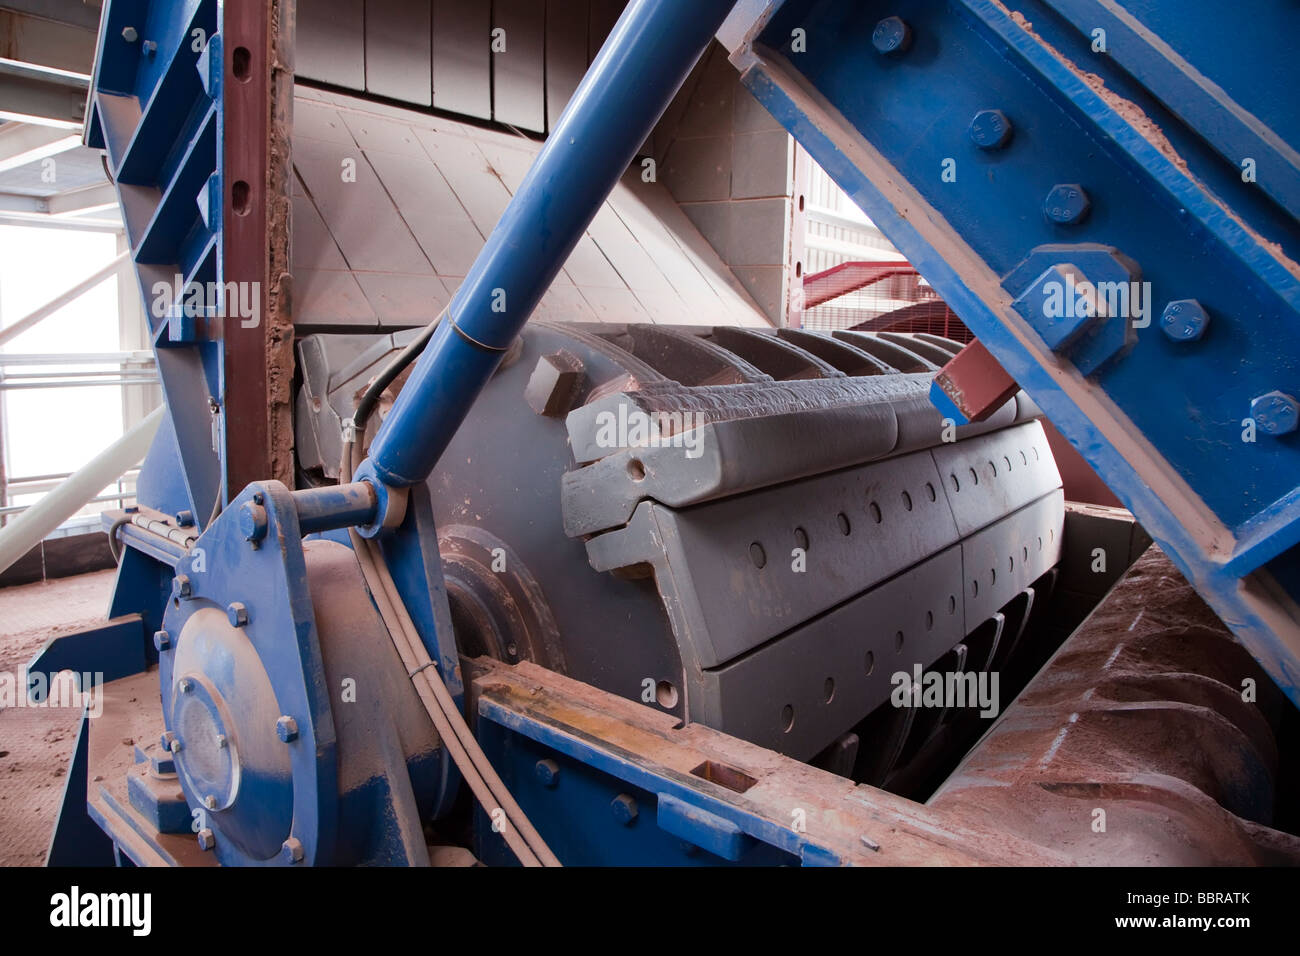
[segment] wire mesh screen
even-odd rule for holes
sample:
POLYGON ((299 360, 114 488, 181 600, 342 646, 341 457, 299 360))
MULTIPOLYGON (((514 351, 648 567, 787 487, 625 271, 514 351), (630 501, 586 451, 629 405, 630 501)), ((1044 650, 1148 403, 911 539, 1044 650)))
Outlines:
POLYGON ((804 281, 805 308, 802 314, 801 327, 811 330, 840 330, 922 332, 943 336, 964 343, 973 340, 973 335, 922 277, 908 263, 889 260, 876 262, 861 261, 843 262, 819 273, 807 276, 804 281))

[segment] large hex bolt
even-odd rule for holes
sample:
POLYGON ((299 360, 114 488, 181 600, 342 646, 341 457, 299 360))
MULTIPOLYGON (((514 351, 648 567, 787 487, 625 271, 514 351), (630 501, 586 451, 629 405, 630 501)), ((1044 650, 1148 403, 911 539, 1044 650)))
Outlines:
POLYGON ((1251 415, 1260 430, 1272 436, 1278 436, 1294 432, 1300 424, 1300 403, 1291 395, 1275 390, 1256 397, 1251 404, 1251 415))
POLYGON ((557 785, 559 769, 557 762, 548 758, 537 762, 535 766, 535 773, 538 780, 544 787, 551 788, 557 785))
POLYGON ((295 719, 289 716, 281 716, 276 723, 276 731, 277 735, 282 742, 289 743, 294 741, 298 738, 299 732, 298 725, 295 719))
POLYGON ((227 608, 228 620, 232 627, 241 628, 247 625, 249 620, 248 610, 242 602, 232 602, 227 608))
POLYGON ((134 43, 138 40, 139 36, 137 29, 133 26, 127 26, 123 28, 121 35, 124 41, 128 43, 134 43))
POLYGON ((1160 327, 1166 336, 1176 342, 1185 342, 1196 341, 1202 338, 1209 324, 1209 315, 1202 305, 1195 299, 1171 301, 1164 310, 1160 322, 1160 327))
POLYGON ((240 532, 244 539, 256 545, 266 536, 268 528, 267 510, 261 505, 251 501, 244 503, 240 510, 238 519, 240 532))
POLYGON ((1050 191, 1044 201, 1043 207, 1044 213, 1049 220, 1060 225, 1074 225, 1083 221, 1089 213, 1091 204, 1090 199, 1080 184, 1057 184, 1050 191))
POLYGON ((611 804, 611 809, 616 820, 626 826, 630 825, 637 819, 639 812, 635 798, 629 794, 624 793, 615 797, 611 804))
POLYGON ((1004 147, 1009 141, 1013 131, 1013 126, 1010 120, 1000 109, 986 109, 976 113, 969 126, 969 135, 974 144, 982 150, 994 150, 1004 147))
POLYGON ((565 351, 561 350, 540 357, 525 387, 524 396, 529 406, 539 415, 557 418, 564 417, 572 409, 580 391, 584 376, 584 366, 580 359, 565 351))
POLYGON ((300 841, 294 837, 289 837, 282 845, 282 849, 281 853, 282 859, 286 864, 294 864, 302 862, 304 858, 304 850, 300 841))
POLYGON ((209 851, 215 848, 215 837, 213 831, 209 828, 203 828, 198 831, 197 838, 199 848, 204 851, 209 851))
POLYGON ((910 47, 912 40, 912 31, 908 24, 897 16, 890 16, 879 21, 873 30, 872 39, 873 45, 878 52, 884 55, 895 54, 905 52, 910 47))

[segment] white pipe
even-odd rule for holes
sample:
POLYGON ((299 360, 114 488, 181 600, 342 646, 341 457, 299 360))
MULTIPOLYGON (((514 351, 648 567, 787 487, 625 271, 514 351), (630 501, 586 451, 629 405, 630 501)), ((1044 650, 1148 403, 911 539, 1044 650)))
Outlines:
POLYGON ((26 331, 83 294, 115 274, 130 257, 130 252, 123 252, 113 259, 110 263, 18 321, 0 330, 0 346, 18 335, 26 331))
POLYGON ((0 572, 4 571, 126 472, 141 461, 147 453, 164 414, 164 406, 151 413, 110 446, 0 530, 0 572))

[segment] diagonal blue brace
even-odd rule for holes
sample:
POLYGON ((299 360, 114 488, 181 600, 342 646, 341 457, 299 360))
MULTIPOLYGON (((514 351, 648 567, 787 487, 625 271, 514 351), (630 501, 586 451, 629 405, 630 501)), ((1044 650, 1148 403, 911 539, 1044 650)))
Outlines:
POLYGON ((624 12, 453 299, 446 321, 438 328, 371 446, 370 457, 358 470, 357 478, 372 477, 385 486, 406 487, 420 483, 429 475, 477 396, 604 201, 716 32, 732 5, 731 0, 635 0, 624 12))

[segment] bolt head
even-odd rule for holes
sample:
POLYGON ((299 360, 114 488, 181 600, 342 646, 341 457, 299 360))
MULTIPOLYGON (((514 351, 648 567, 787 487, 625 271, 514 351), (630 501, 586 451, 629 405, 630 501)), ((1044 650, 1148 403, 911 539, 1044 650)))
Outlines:
POLYGON ((546 787, 553 787, 557 784, 559 769, 558 764, 553 760, 545 759, 537 762, 535 766, 536 777, 541 784, 546 787))
POLYGON ((179 574, 174 577, 172 587, 172 593, 175 598, 187 599, 191 597, 193 593, 193 588, 191 580, 186 574, 179 574))
POLYGON ((178 682, 179 690, 183 693, 189 693, 193 691, 194 687, 194 683, 192 679, 188 678, 181 678, 178 682))
POLYGON ((1267 434, 1278 436, 1294 432, 1300 424, 1300 402, 1290 395, 1276 390, 1264 394, 1254 399, 1251 404, 1251 416, 1255 421, 1259 429, 1267 434))
POLYGON ((611 803, 611 809, 616 820, 623 825, 631 825, 636 819, 639 812, 635 798, 628 794, 619 794, 611 803))
POLYGON ((298 724, 294 718, 289 716, 281 716, 276 723, 276 733, 280 740, 286 743, 293 742, 298 738, 299 732, 298 724))
POLYGON ((1089 213, 1091 204, 1090 199, 1080 184, 1056 184, 1044 200, 1044 213, 1049 220, 1060 225, 1073 225, 1083 221, 1089 213))
POLYGON ((1209 325, 1209 314, 1197 300, 1188 299, 1171 301, 1164 310, 1160 322, 1160 326, 1164 334, 1174 342, 1189 342, 1201 339, 1209 325))
POLYGON ((203 803, 206 808, 210 810, 215 810, 217 805, 217 801, 214 795, 209 795, 204 798, 203 803))
POLYGON ((174 732, 168 731, 162 734, 160 743, 163 750, 175 754, 180 752, 182 748, 182 742, 174 732))
POLYGON ((128 43, 133 43, 137 41, 139 36, 137 30, 132 26, 127 26, 123 28, 121 36, 128 43))
POLYGON ((159 630, 154 633, 154 645, 159 653, 169 650, 171 646, 171 641, 170 636, 166 630, 159 630))
POLYGON ((873 45, 878 52, 885 55, 904 52, 910 47, 912 39, 912 32, 907 23, 897 16, 890 16, 879 21, 873 30, 872 39, 873 45))
POLYGON ((218 734, 216 738, 216 744, 219 749, 225 749, 228 745, 228 738, 223 734, 218 734))
POLYGON ((204 828, 198 831, 197 838, 199 848, 204 851, 209 851, 215 848, 215 837, 213 831, 208 828, 204 828))
POLYGON ((184 510, 179 512, 175 515, 175 519, 178 526, 183 527, 190 527, 194 525, 195 521, 193 512, 188 510, 184 510))
POLYGON ((282 843, 282 850, 281 855, 284 862, 291 865, 301 862, 304 858, 304 850, 300 841, 296 837, 291 837, 282 843))
POLYGON ((969 135, 976 146, 985 150, 994 150, 1005 146, 1010 139, 1013 131, 1012 123, 1001 110, 993 109, 979 111, 973 118, 969 127, 969 135))
POLYGON ((151 57, 157 52, 157 41, 147 40, 142 45, 142 50, 147 56, 151 57))
POLYGON ((268 528, 267 511, 262 505, 250 501, 244 503, 239 512, 239 530, 245 540, 255 542, 260 541, 266 536, 268 528))
POLYGON ((246 606, 241 602, 232 602, 227 608, 228 620, 232 627, 241 628, 248 624, 249 616, 246 606))

